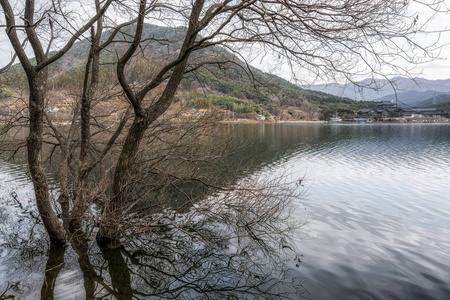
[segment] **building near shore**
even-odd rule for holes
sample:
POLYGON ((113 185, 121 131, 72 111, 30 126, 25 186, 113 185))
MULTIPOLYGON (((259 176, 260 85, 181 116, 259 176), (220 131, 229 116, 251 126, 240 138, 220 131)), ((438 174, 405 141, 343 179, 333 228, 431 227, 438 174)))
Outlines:
POLYGON ((446 111, 442 109, 432 108, 423 108, 417 107, 419 108, 399 108, 398 112, 400 116, 407 117, 415 117, 434 116, 449 117, 449 113, 446 111))
POLYGON ((449 113, 443 109, 439 109, 430 107, 399 107, 391 101, 382 101, 377 103, 374 107, 361 109, 357 111, 358 116, 363 117, 367 117, 375 119, 385 119, 393 117, 402 117, 406 118, 423 117, 442 117, 449 118, 449 113))

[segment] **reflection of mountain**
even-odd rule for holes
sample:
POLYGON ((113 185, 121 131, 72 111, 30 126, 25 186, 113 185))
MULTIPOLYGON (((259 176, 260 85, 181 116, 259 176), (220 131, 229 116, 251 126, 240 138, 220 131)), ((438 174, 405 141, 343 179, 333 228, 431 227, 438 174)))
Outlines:
MULTIPOLYGON (((436 95, 445 94, 450 94, 450 79, 442 80, 429 80, 422 78, 418 78, 414 81, 410 79, 401 77, 395 77, 389 82, 386 80, 378 80, 371 86, 377 89, 363 88, 351 83, 347 84, 338 84, 334 83, 330 84, 315 85, 308 87, 317 91, 321 91, 339 96, 348 97, 352 99, 358 100, 389 101, 396 98, 407 105, 412 106, 420 105, 421 102, 433 96, 436 91, 436 95)), ((362 81, 357 84, 363 86, 369 85, 370 81, 362 81)))
MULTIPOLYGON (((141 167, 150 172, 137 172, 136 183, 138 187, 137 197, 142 197, 158 203, 164 202, 166 206, 179 207, 184 211, 188 210, 191 206, 191 201, 198 201, 215 192, 214 186, 221 187, 234 186, 245 177, 263 170, 283 163, 300 151, 312 151, 330 137, 323 132, 329 127, 316 124, 305 124, 301 126, 297 124, 224 124, 209 136, 201 137, 197 144, 190 144, 194 153, 194 159, 201 160, 189 165, 185 164, 181 167, 171 168, 170 164, 156 170, 152 171, 152 166, 146 167, 144 162, 141 167), (148 195, 150 183, 157 187, 159 182, 154 180, 156 172, 163 177, 173 175, 181 180, 171 177, 173 188, 166 187, 163 191, 156 188, 148 195), (202 157, 218 157, 209 161, 202 157), (183 179, 183 174, 188 180, 183 179)), ((22 176, 22 180, 27 180, 23 172, 25 165, 25 153, 21 152, 14 157, 20 164, 5 165, 10 172, 14 169, 22 176)), ((47 166, 51 183, 56 183, 52 180, 57 172, 53 167, 58 164, 58 157, 53 157, 52 162, 53 166, 47 166)), ((185 150, 180 148, 181 154, 172 153, 172 164, 177 164, 175 159, 186 159, 185 150)), ((142 207, 147 207, 149 203, 145 202, 142 207)))

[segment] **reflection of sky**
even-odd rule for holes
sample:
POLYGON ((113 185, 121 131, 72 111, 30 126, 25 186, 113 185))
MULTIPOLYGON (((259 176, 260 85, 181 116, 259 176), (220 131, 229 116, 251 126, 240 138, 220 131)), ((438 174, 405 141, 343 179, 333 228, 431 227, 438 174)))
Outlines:
POLYGON ((44 230, 39 224, 32 186, 24 172, 23 166, 10 164, 0 160, 0 205, 1 209, 0 232, 0 291, 4 290, 10 282, 22 281, 24 285, 35 286, 40 286, 43 280, 42 271, 45 265, 47 241, 47 236, 44 230))
MULTIPOLYGON (((302 222, 307 215, 309 222, 299 233, 298 246, 302 255, 299 271, 305 279, 305 287, 311 291, 313 299, 363 299, 371 297, 411 299, 418 295, 446 299, 450 292, 447 286, 450 276, 448 272, 450 241, 450 195, 447 188, 450 177, 450 125, 402 125, 364 125, 288 124, 236 126, 236 132, 244 134, 243 127, 259 129, 247 133, 261 138, 275 149, 266 153, 279 158, 268 157, 263 169, 273 177, 282 168, 291 169, 294 177, 305 177, 304 184, 310 190, 295 213, 302 222), (304 239, 305 231, 310 234, 304 239)), ((7 216, 9 221, 21 224, 19 235, 25 240, 31 229, 26 217, 22 222, 22 210, 18 210, 9 196, 14 190, 23 201, 22 206, 33 208, 35 203, 27 201, 32 197, 29 184, 18 167, 0 162, 0 208, 0 216, 7 216)), ((72 290, 81 285, 81 274, 79 269, 63 269, 57 285, 56 295, 72 290)), ((30 263, 28 282, 37 287, 42 283, 43 257, 36 256, 30 263)), ((5 276, 4 271, 24 275, 3 263, 15 253, 0 251, 0 276, 5 276)), ((73 266, 77 257, 71 252, 66 262, 67 266, 73 266)))
POLYGON ((295 166, 295 171, 300 177, 307 170, 305 183, 309 188, 309 195, 304 201, 307 216, 311 221, 304 229, 310 232, 310 238, 297 241, 304 256, 302 273, 313 282, 312 289, 323 283, 323 295, 350 292, 358 295, 358 288, 383 298, 391 287, 398 293, 408 295, 419 293, 439 298, 450 293, 443 291, 450 280, 448 269, 450 265, 450 240, 450 195, 447 188, 450 178, 449 125, 385 126, 370 125, 353 127, 336 127, 333 136, 342 136, 341 140, 326 142, 318 150, 300 151, 285 164, 295 166), (336 282, 327 286, 324 281, 336 282))

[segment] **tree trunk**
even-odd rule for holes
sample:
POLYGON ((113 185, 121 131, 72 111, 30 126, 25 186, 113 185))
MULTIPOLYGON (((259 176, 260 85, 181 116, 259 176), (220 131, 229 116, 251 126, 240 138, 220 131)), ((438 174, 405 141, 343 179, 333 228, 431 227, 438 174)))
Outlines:
POLYGON ((123 213, 127 200, 126 188, 130 182, 131 165, 135 158, 138 152, 140 143, 149 125, 167 110, 172 101, 185 72, 190 53, 189 49, 195 41, 199 30, 199 19, 205 0, 195 0, 194 2, 189 20, 189 26, 182 46, 178 56, 178 62, 173 65, 173 71, 162 94, 157 102, 144 110, 142 106, 142 101, 151 88, 152 83, 144 87, 141 91, 136 94, 131 88, 126 79, 124 71, 126 65, 138 47, 140 42, 143 29, 146 1, 142 0, 140 4, 140 13, 135 34, 134 39, 127 51, 118 61, 117 70, 118 79, 124 91, 133 107, 135 114, 135 118, 130 128, 119 158, 115 171, 112 190, 112 196, 106 204, 103 213, 103 217, 99 231, 97 235, 97 241, 101 244, 114 242, 119 236, 119 226, 123 217, 123 213))
POLYGON ((65 244, 66 240, 65 233, 62 225, 55 213, 51 204, 50 199, 48 184, 43 165, 42 158, 43 121, 44 115, 44 106, 47 76, 47 68, 37 73, 32 74, 28 76, 30 90, 29 103, 29 110, 30 120, 29 135, 27 139, 27 150, 29 170, 33 183, 35 194, 36 204, 44 225, 49 235, 51 242, 57 244, 65 244))
POLYGON ((108 244, 115 241, 119 236, 119 225, 123 216, 123 212, 127 202, 126 188, 130 181, 131 169, 131 165, 138 152, 140 143, 149 125, 148 121, 141 117, 135 117, 135 118, 129 130, 115 170, 112 191, 112 196, 108 203, 106 203, 100 228, 97 237, 97 241, 101 244, 108 244))
POLYGON ((63 150, 62 159, 59 172, 60 182, 60 191, 59 195, 58 202, 62 203, 63 202, 68 202, 69 200, 69 193, 70 195, 69 188, 68 172, 69 172, 67 153, 66 154, 63 150))
MULTIPOLYGON (((74 202, 74 206, 72 210, 69 229, 73 232, 81 228, 82 218, 86 209, 86 196, 88 172, 88 159, 90 139, 90 108, 93 91, 94 90, 89 87, 94 84, 89 84, 89 74, 91 70, 92 56, 93 49, 91 45, 91 49, 85 71, 85 78, 84 82, 80 116, 81 118, 81 143, 79 167, 77 182, 76 193, 74 202)), ((97 78, 98 72, 94 70, 92 77, 97 78)))
MULTIPOLYGON (((90 126, 91 104, 94 93, 98 85, 100 67, 100 43, 103 26, 102 23, 102 17, 97 22, 97 34, 92 26, 91 30, 92 42, 89 53, 88 60, 86 64, 83 85, 83 89, 81 101, 81 109, 80 114, 81 122, 80 127, 81 139, 80 160, 80 164, 77 181, 77 188, 76 195, 70 221, 70 229, 72 232, 81 229, 82 219, 86 209, 87 180, 89 175, 88 163, 89 164, 88 158, 90 146, 90 139, 91 135, 90 130, 90 126)), ((99 5, 98 0, 96 0, 97 9, 99 9, 99 5)))

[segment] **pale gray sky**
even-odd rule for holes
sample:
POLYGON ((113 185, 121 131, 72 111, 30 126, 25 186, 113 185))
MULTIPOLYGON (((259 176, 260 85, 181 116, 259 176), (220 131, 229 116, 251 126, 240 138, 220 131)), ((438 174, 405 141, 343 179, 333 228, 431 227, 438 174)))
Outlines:
MULTIPOLYGON (((429 30, 442 31, 440 37, 439 44, 441 47, 440 58, 437 60, 418 65, 413 69, 413 73, 421 77, 429 79, 446 79, 450 78, 450 29, 449 14, 441 14, 429 21, 426 29, 429 30)), ((292 80, 290 69, 287 65, 281 65, 269 56, 268 56, 263 59, 259 58, 252 60, 252 64, 257 67, 269 72, 275 71, 276 75, 283 76, 285 79, 292 80)), ((0 67, 8 63, 12 55, 12 49, 4 31, 4 28, 0 28, 0 67)), ((411 9, 413 14, 419 14, 419 22, 424 22, 433 14, 429 11, 419 10, 418 8, 413 6, 411 9)), ((418 41, 427 43, 436 39, 436 35, 431 35, 429 36, 423 36, 419 37, 418 41)), ((307 81, 313 81, 306 73, 302 72, 303 79, 307 81)), ((445 0, 445 4, 450 8, 450 0, 445 0)), ((322 83, 323 82, 314 82, 308 82, 313 84, 322 83)), ((413 66, 408 66, 406 67, 410 68, 413 66)))
MULTIPOLYGON (((398 65, 410 71, 410 75, 416 77, 421 77, 432 80, 437 79, 446 79, 450 78, 450 21, 450 14, 441 13, 437 14, 429 8, 428 10, 422 5, 415 3, 410 7, 410 14, 413 16, 418 16, 418 26, 424 26, 423 29, 431 33, 427 35, 417 35, 414 40, 419 44, 425 46, 433 46, 438 49, 433 53, 439 58, 416 65, 409 65, 402 61, 398 61, 398 65)), ((294 79, 290 68, 287 64, 282 64, 275 58, 268 55, 262 58, 257 56, 258 50, 253 50, 253 55, 247 55, 251 57, 251 64, 267 72, 271 72, 288 80, 294 79)), ((298 70, 295 75, 297 80, 304 81, 298 83, 305 84, 312 84, 331 83, 322 80, 325 78, 315 78, 305 72, 298 70)), ((444 0, 442 9, 450 8, 450 0, 444 0)), ((401 76, 406 74, 393 74, 387 77, 401 76)), ((356 78, 357 81, 365 78, 356 78)))
MULTIPOLYGON (((419 22, 424 22, 427 18, 431 18, 426 28, 430 30, 442 31, 439 41, 439 45, 442 47, 440 53, 440 59, 420 65, 416 67, 416 72, 420 72, 424 74, 420 76, 429 79, 446 79, 450 78, 450 21, 449 23, 450 14, 440 14, 433 18, 431 11, 422 11, 418 8, 413 6, 412 9, 415 9, 415 13, 419 14, 419 22)), ((447 7, 450 8, 450 0, 445 0, 444 2, 447 7)), ((426 40, 434 37, 423 36, 422 39, 426 40)))

